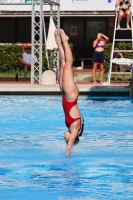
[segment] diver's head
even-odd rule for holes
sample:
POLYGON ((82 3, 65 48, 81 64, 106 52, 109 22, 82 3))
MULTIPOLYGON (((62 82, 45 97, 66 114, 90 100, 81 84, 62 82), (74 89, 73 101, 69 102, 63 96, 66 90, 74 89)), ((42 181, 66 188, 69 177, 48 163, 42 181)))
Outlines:
MULTIPOLYGON (((81 118, 80 122, 81 120, 80 129, 76 138, 73 145, 75 145, 79 143, 79 137, 82 136, 84 129, 84 119, 82 115, 81 114, 81 118)), ((71 134, 70 130, 66 131, 64 134, 64 138, 66 142, 66 144, 67 144, 71 134)))
POLYGON ((81 118, 81 127, 78 133, 79 138, 81 136, 82 136, 84 129, 84 119, 82 115, 81 118))

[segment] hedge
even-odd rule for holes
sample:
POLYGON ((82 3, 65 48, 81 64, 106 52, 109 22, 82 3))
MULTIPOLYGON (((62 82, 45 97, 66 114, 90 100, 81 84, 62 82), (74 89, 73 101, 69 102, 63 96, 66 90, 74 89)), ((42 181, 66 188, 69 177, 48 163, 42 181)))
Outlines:
MULTIPOLYGON (((0 71, 2 72, 10 71, 14 71, 14 70, 18 65, 18 57, 21 57, 22 55, 21 46, 20 46, 16 44, 7 44, 3 45, 0 45, 0 71)), ((110 63, 110 57, 111 53, 112 43, 107 43, 104 50, 106 61, 105 66, 105 70, 107 70, 108 71, 110 63)), ((47 68, 48 70, 48 65, 46 57, 45 45, 43 43, 42 50, 42 67, 44 72, 47 68)), ((119 49, 124 50, 130 50, 131 48, 131 43, 123 42, 119 42, 119 49)), ((128 58, 132 59, 133 57, 133 52, 122 52, 124 58, 128 58)), ((69 44, 71 49, 73 48, 73 43, 69 44)), ((50 57, 50 53, 49 51, 49 55, 50 57)), ((74 56, 73 59, 74 60, 75 60, 74 56)), ((37 52, 36 55, 38 56, 37 52)))
MULTIPOLYGON (((22 57, 22 51, 21 46, 14 44, 8 44, 4 45, 0 45, 0 71, 6 72, 7 71, 13 71, 18 65, 18 57, 22 57)), ((47 62, 45 54, 45 45, 43 45, 42 49, 43 51, 42 50, 42 55, 43 61, 42 59, 43 70, 47 68, 47 62)), ((37 52, 36 55, 38 56, 37 52)))
MULTIPOLYGON (((0 70, 1 72, 14 71, 14 70, 18 65, 18 57, 22 57, 22 53, 21 46, 20 46, 16 44, 2 44, 4 45, 0 45, 0 70)), ((46 57, 45 45, 43 43, 42 50, 42 68, 44 72, 47 68, 48 70, 48 65, 46 57)), ((73 48, 73 44, 69 44, 71 49, 73 48)), ((50 56, 50 51, 48 54, 49 58, 50 56)), ((38 57, 38 53, 36 53, 37 58, 38 57)))

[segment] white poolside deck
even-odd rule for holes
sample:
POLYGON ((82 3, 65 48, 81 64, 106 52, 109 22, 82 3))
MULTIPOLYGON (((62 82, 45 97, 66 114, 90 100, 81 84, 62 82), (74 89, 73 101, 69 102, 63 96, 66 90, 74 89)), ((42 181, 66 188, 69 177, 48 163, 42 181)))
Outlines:
MULTIPOLYGON (((51 86, 43 86, 38 84, 34 84, 32 85, 28 83, 29 84, 17 84, 1 83, 0 86, 0 93, 1 95, 8 94, 30 94, 51 94, 60 94, 59 84, 58 84, 51 86)), ((79 88, 80 94, 87 95, 109 95, 113 94, 117 96, 128 96, 130 93, 129 83, 115 83, 114 85, 114 83, 109 85, 93 84, 77 84, 79 88)))

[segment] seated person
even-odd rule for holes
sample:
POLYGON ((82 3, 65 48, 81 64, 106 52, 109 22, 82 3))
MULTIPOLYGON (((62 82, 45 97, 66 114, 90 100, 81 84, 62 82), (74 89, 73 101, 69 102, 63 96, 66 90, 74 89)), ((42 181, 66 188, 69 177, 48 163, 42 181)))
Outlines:
POLYGON ((118 16, 118 20, 117 29, 121 29, 120 24, 122 19, 124 15, 126 15, 127 21, 126 20, 126 25, 127 29, 130 29, 130 25, 129 24, 131 16, 131 12, 130 9, 131 5, 130 0, 116 0, 115 7, 118 7, 119 6, 118 16))
MULTIPOLYGON (((119 67, 121 72, 131 71, 131 64, 130 66, 126 65, 120 65, 122 64, 119 65, 115 63, 112 63, 112 67, 114 71, 114 72, 118 72, 117 71, 119 67)), ((113 58, 123 58, 123 55, 122 54, 118 52, 114 52, 113 54, 113 58)), ((114 50, 118 50, 119 48, 118 44, 115 44, 114 46, 114 50)), ((122 81, 124 81, 124 74, 122 74, 122 81)), ((114 80, 116 80, 116 74, 114 74, 114 80)))
MULTIPOLYGON (((114 52, 113 54, 113 58, 123 58, 123 55, 122 54, 118 52, 114 52)), ((112 67, 114 71, 114 72, 118 72, 117 71, 119 67, 120 66, 114 63, 112 63, 112 67)), ((114 46, 114 50, 118 50, 119 48, 118 44, 115 44, 114 46)), ((124 74, 122 74, 122 82, 124 79, 124 74)), ((116 80, 116 74, 114 74, 114 80, 116 80)))
MULTIPOLYGON (((127 66, 129 65, 119 65, 121 73, 122 72, 124 72, 131 71, 132 67, 132 65, 127 66)), ((124 74, 122 74, 123 76, 124 78, 124 74)))
MULTIPOLYGON (((23 45, 22 48, 22 58, 18 58, 19 66, 22 67, 23 67, 24 71, 24 79, 23 79, 25 82, 28 72, 29 68, 31 68, 31 57, 32 59, 31 50, 31 46, 28 47, 23 45), (27 49, 27 52, 24 50, 27 49)), ((35 61, 33 62, 36 62, 37 58, 34 54, 34 59, 35 61)))

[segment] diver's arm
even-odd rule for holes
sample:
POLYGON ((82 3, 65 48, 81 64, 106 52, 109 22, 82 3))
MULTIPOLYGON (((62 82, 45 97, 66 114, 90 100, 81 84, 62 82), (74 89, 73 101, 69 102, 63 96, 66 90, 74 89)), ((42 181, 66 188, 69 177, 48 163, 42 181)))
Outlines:
POLYGON ((70 156, 72 149, 73 143, 74 145, 75 139, 76 139, 78 135, 79 127, 77 128, 73 128, 72 133, 71 131, 70 137, 68 141, 68 143, 66 149, 66 156, 70 156))

